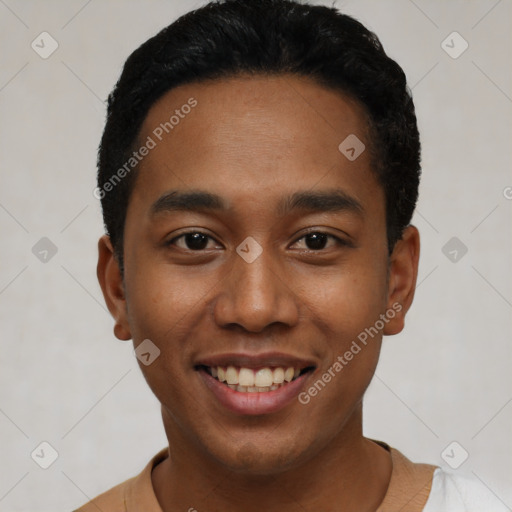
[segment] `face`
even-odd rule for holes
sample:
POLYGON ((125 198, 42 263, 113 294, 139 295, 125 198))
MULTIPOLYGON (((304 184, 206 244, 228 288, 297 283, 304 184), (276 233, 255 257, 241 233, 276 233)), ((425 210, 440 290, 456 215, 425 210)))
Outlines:
POLYGON ((127 213, 124 236, 124 282, 106 236, 100 240, 99 278, 120 339, 133 339, 136 347, 144 341, 161 352, 150 365, 139 363, 147 381, 161 403, 166 431, 171 445, 187 445, 190 454, 200 454, 234 470, 270 475, 304 463, 333 443, 348 443, 360 434, 361 400, 377 365, 382 335, 399 332, 412 298, 416 276, 418 245, 416 229, 410 227, 389 258, 386 233, 384 193, 371 169, 368 133, 363 108, 337 91, 332 91, 304 78, 283 76, 233 79, 181 86, 169 92, 150 109, 138 141, 152 147, 141 161, 127 213), (358 157, 340 151, 339 144, 353 134, 367 147, 358 157))

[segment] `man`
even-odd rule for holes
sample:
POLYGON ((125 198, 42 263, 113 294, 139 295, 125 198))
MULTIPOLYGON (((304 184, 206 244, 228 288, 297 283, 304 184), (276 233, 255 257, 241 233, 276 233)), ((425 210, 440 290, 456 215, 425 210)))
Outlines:
POLYGON ((474 482, 446 474, 433 466, 413 463, 396 450, 362 435, 362 399, 376 368, 383 336, 399 333, 414 296, 419 254, 419 233, 410 223, 417 199, 420 169, 420 145, 413 104, 402 69, 386 55, 376 36, 353 19, 330 8, 282 0, 229 0, 210 4, 179 19, 132 53, 109 100, 107 123, 100 147, 97 197, 101 198, 107 234, 99 240, 98 276, 119 340, 132 339, 146 380, 160 402, 168 444, 138 476, 101 495, 79 511, 178 511, 387 511, 504 510, 503 505, 474 482))

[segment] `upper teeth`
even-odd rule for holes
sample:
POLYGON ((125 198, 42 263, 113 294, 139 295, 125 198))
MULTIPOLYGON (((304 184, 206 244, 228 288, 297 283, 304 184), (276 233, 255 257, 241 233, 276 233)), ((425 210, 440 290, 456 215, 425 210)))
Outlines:
POLYGON ((210 367, 211 374, 221 382, 225 382, 230 385, 237 385, 249 387, 268 387, 290 381, 299 376, 300 370, 293 367, 284 368, 280 367, 272 368, 266 367, 256 370, 244 367, 227 366, 227 367, 217 366, 219 367, 210 367))

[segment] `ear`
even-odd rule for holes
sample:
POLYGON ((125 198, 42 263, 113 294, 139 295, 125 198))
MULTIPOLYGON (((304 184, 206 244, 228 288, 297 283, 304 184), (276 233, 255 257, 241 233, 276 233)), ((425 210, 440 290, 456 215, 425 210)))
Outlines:
POLYGON ((393 311, 395 314, 391 319, 391 314, 383 332, 386 335, 392 335, 400 333, 404 326, 405 316, 413 301, 416 286, 420 248, 420 240, 419 233, 416 227, 409 226, 404 230, 402 238, 396 244, 390 257, 387 308, 389 312, 393 311))
POLYGON ((114 332, 115 336, 121 340, 127 340, 131 339, 131 335, 127 317, 127 307, 124 290, 123 280, 117 260, 110 239, 107 235, 103 235, 99 240, 98 245, 99 255, 98 253, 97 275, 103 294, 106 304, 115 321, 114 332))

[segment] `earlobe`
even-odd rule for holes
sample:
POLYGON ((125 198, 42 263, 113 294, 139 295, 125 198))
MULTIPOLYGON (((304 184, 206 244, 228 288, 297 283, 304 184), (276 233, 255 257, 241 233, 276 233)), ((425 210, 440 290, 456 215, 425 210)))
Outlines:
POLYGON ((419 233, 416 227, 410 225, 404 230, 402 238, 397 242, 390 257, 389 272, 388 295, 387 307, 389 311, 393 310, 395 314, 389 321, 384 329, 384 335, 390 335, 397 334, 403 330, 405 320, 405 316, 413 301, 416 286, 420 248, 420 240, 419 233))
POLYGON ((99 239, 98 246, 98 252, 97 275, 103 294, 106 304, 115 321, 114 332, 115 336, 121 340, 127 340, 131 339, 131 335, 127 317, 127 308, 124 290, 123 280, 110 238, 106 234, 99 239))

